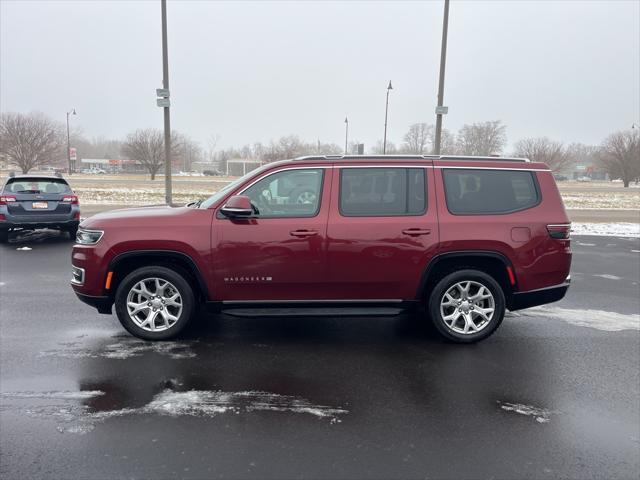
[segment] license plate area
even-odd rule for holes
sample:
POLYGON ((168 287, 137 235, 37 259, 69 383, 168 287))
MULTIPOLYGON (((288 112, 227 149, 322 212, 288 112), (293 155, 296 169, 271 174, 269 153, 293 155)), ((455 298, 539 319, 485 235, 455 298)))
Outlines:
POLYGON ((48 202, 32 202, 32 208, 35 209, 48 209, 48 202))

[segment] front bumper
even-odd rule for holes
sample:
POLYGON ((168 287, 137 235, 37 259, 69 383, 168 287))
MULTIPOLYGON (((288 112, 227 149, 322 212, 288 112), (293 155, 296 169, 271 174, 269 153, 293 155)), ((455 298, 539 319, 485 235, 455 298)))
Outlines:
POLYGON ((513 311, 551 303, 561 300, 566 294, 570 285, 571 280, 570 276, 561 284, 549 287, 523 292, 513 292, 508 309, 513 311))
POLYGON ((82 294, 76 291, 75 290, 76 295, 80 300, 86 304, 91 306, 97 309, 99 313, 104 314, 111 314, 112 312, 113 299, 107 296, 93 296, 82 294))

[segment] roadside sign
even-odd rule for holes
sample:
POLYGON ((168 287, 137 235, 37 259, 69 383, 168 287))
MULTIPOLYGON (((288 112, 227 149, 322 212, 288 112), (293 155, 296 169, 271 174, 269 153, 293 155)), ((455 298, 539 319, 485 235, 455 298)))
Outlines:
POLYGON ((170 97, 170 94, 169 89, 156 89, 156 91, 157 97, 168 98, 170 97))
POLYGON ((448 106, 436 106, 436 108, 435 113, 439 115, 443 115, 448 113, 448 106))
POLYGON ((157 106, 160 107, 170 107, 170 102, 169 98, 158 98, 157 101, 157 106))
POLYGON ((69 150, 69 154, 70 160, 74 160, 73 161, 77 160, 77 152, 76 148, 72 147, 70 147, 69 150))

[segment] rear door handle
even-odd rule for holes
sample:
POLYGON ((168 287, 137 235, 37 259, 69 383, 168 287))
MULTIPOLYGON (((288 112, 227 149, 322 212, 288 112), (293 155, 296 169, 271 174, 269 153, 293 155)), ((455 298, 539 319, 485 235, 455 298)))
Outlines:
POLYGON ((315 230, 295 230, 290 232, 290 235, 296 237, 308 237, 312 236, 317 235, 318 232, 315 230))
POLYGON ((427 235, 431 233, 431 229, 413 228, 408 228, 410 229, 406 229, 402 230, 402 233, 406 235, 413 236, 427 235))

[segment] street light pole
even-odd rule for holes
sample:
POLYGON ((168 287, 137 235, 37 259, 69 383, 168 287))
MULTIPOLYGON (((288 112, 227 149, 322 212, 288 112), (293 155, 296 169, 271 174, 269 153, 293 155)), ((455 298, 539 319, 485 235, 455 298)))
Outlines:
POLYGON ((442 112, 444 88, 446 56, 449 10, 449 0, 444 0, 444 8, 443 25, 439 79, 438 98, 438 106, 436 116, 436 128, 434 146, 434 155, 440 155, 441 149, 441 142, 443 111, 442 112))
MULTIPOLYGON (((171 138, 170 115, 170 107, 168 105, 163 107, 164 113, 164 135, 165 157, 165 201, 167 205, 172 205, 172 191, 171 168, 171 138)), ((163 75, 163 88, 168 91, 169 87, 168 51, 167 30, 166 0, 161 0, 162 32, 163 75)))
POLYGON ((386 154, 387 132, 388 110, 389 100, 389 96, 390 90, 392 90, 393 89, 392 84, 390 79, 387 89, 386 97, 385 118, 384 130, 383 149, 383 154, 386 154))
POLYGON ((348 130, 349 126, 348 117, 345 117, 345 122, 344 120, 345 126, 345 145, 344 154, 346 155, 348 152, 348 130))
POLYGON ((71 164, 70 143, 70 136, 69 119, 69 115, 76 115, 76 111, 74 107, 70 111, 66 112, 67 139, 67 147, 68 167, 68 171, 70 176, 73 172, 72 163, 71 164))

